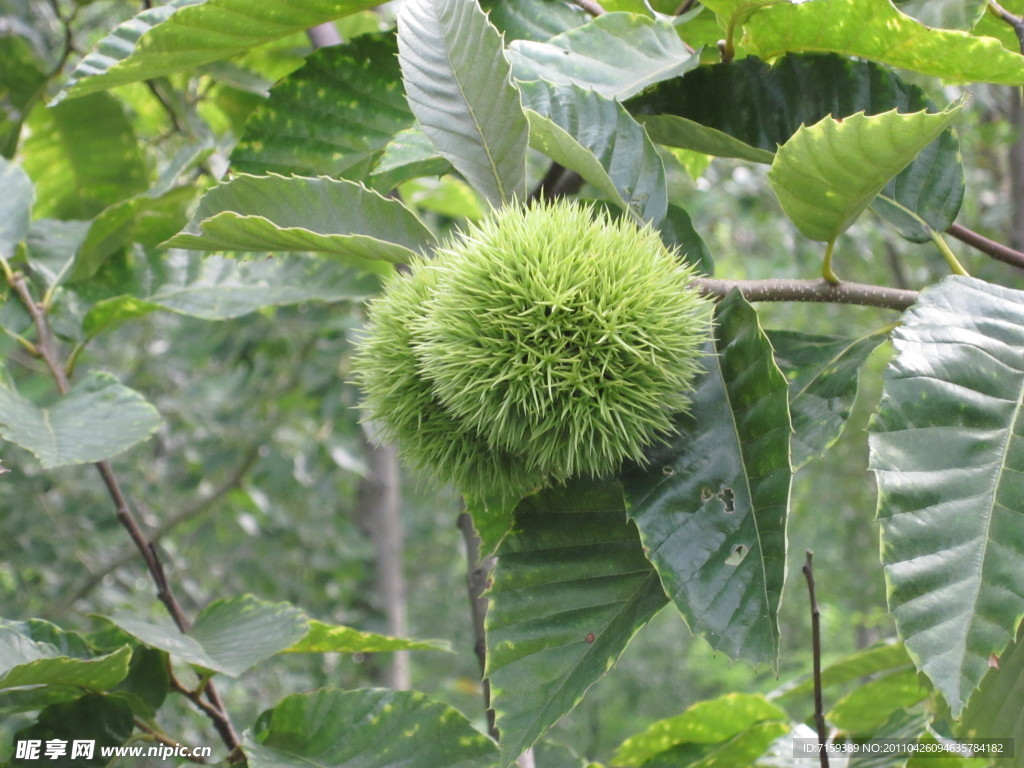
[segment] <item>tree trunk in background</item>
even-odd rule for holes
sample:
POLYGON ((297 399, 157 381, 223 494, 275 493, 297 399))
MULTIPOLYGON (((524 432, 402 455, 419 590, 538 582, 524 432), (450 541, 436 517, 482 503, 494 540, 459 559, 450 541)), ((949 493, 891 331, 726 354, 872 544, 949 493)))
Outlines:
MULTIPOLYGON (((403 637, 408 634, 406 591, 404 572, 404 539, 401 515, 401 497, 399 469, 396 451, 393 446, 375 444, 364 435, 367 463, 367 474, 360 484, 358 494, 360 518, 371 537, 375 554, 375 589, 379 604, 385 615, 387 634, 403 637)), ((381 683, 393 689, 404 690, 411 688, 408 652, 396 652, 388 655, 381 683)))
POLYGON ((1015 139, 1009 150, 1008 156, 1010 191, 1010 214, 1011 230, 1009 234, 1010 246, 1018 250, 1024 250, 1024 108, 1021 89, 1014 88, 1010 96, 1010 106, 1007 117, 1015 131, 1015 139))

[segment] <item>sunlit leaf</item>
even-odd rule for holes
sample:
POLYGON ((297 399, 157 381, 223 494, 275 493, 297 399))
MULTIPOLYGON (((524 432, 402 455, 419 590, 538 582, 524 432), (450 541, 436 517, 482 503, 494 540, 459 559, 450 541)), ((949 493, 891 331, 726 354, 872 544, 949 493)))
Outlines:
POLYGON ((101 461, 115 456, 149 437, 161 424, 159 413, 140 394, 124 386, 111 374, 93 371, 76 383, 69 393, 48 407, 39 407, 17 393, 9 382, 0 382, 0 436, 32 452, 46 469, 69 465, 101 461))
POLYGON ((835 52, 950 80, 1016 85, 1024 84, 1024 58, 1004 48, 997 40, 974 36, 964 31, 931 29, 897 10, 889 0, 827 0, 827 2, 766 3, 748 19, 743 30, 742 45, 751 54, 770 60, 789 52, 835 52))
POLYGON ((201 65, 235 56, 253 48, 378 4, 375 0, 261 0, 256 4, 242 0, 173 0, 166 4, 147 9, 120 25, 79 62, 59 98, 81 96, 127 83, 150 79, 173 72, 193 70, 201 65))
POLYGON ((308 632, 302 639, 283 651, 291 653, 376 653, 409 650, 450 650, 448 642, 437 640, 411 640, 361 631, 346 626, 332 625, 310 620, 308 624, 308 632))
POLYGON ((503 766, 508 764, 581 700, 586 690, 613 665, 634 634, 667 602, 656 575, 646 560, 634 526, 627 521, 621 487, 616 481, 571 483, 564 487, 553 487, 525 498, 516 510, 514 527, 500 545, 487 614, 487 672, 501 740, 503 766))
POLYGON ((467 182, 493 204, 525 199, 525 161, 529 130, 503 51, 501 37, 472 0, 409 0, 401 5, 398 17, 399 58, 408 102, 422 129, 442 155, 466 178, 467 182))
POLYGON ((1024 463, 1021 410, 1024 399, 1024 366, 1019 351, 1024 342, 1024 293, 967 278, 951 277, 923 292, 892 337, 897 354, 886 371, 883 399, 870 427, 871 463, 879 485, 878 515, 882 528, 882 557, 888 582, 890 608, 910 655, 958 715, 989 668, 990 656, 1000 654, 1011 641, 1024 609, 1024 571, 1019 566, 1024 553, 1024 497, 1019 479, 1024 463))
POLYGON ((671 24, 631 13, 612 12, 600 15, 589 22, 543 42, 516 40, 508 47, 517 80, 541 80, 560 85, 572 85, 594 90, 607 98, 625 100, 657 82, 681 75, 699 65, 699 55, 688 50, 671 24))
POLYGON ((967 31, 972 30, 985 13, 988 0, 895 0, 895 4, 899 11, 916 19, 926 26, 967 31))
POLYGON ((902 115, 894 111, 872 116, 859 113, 843 118, 826 117, 814 125, 800 127, 778 150, 769 173, 769 180, 785 212, 804 235, 812 239, 830 242, 848 228, 893 177, 910 164, 914 157, 946 129, 963 106, 962 101, 937 114, 922 112, 902 115))
POLYGON ((0 60, 5 64, 0 70, 0 157, 12 158, 17 147, 24 119, 37 99, 42 96, 47 78, 45 63, 38 58, 25 38, 11 34, 0 35, 0 60))

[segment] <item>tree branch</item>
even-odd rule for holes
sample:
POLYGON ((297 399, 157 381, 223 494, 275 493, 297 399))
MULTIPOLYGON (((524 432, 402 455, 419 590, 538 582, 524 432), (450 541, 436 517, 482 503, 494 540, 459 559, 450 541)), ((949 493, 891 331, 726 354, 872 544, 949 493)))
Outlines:
POLYGON ((950 235, 995 259, 1024 270, 1024 252, 1018 251, 1010 247, 989 239, 974 231, 955 223, 946 230, 950 235))
POLYGON ((606 12, 600 4, 594 0, 573 0, 573 2, 592 16, 596 17, 601 15, 606 12))
POLYGON ((811 551, 807 549, 805 565, 801 568, 807 583, 811 610, 813 669, 815 712, 814 716, 819 744, 819 755, 821 768, 829 768, 828 752, 824 749, 827 742, 827 729, 824 713, 821 671, 821 655, 820 612, 815 593, 815 583, 813 574, 812 561, 813 555, 811 551))
MULTIPOLYGON (((157 597, 164 605, 181 632, 186 634, 191 624, 173 593, 155 548, 145 537, 129 505, 109 462, 101 461, 94 464, 114 504, 118 521, 126 530, 145 563, 157 590, 157 597)), ((49 370, 60 395, 68 395, 70 384, 65 369, 60 362, 55 341, 43 307, 33 298, 22 274, 11 272, 5 259, 4 268, 9 284, 29 312, 37 333, 36 350, 49 370)), ((234 752, 240 747, 240 740, 211 681, 206 692, 210 705, 209 709, 204 708, 227 747, 234 752)))
POLYGON ((821 279, 813 280, 790 279, 744 280, 724 280, 709 278, 699 278, 693 282, 706 295, 721 299, 734 289, 738 289, 748 301, 786 301, 849 304, 884 308, 902 311, 910 307, 917 298, 917 292, 908 290, 848 282, 833 284, 821 279))
POLYGON ((997 2, 997 0, 989 0, 987 8, 992 13, 1012 27, 1018 39, 1018 44, 1022 52, 1024 52, 1024 18, 1011 13, 997 2))

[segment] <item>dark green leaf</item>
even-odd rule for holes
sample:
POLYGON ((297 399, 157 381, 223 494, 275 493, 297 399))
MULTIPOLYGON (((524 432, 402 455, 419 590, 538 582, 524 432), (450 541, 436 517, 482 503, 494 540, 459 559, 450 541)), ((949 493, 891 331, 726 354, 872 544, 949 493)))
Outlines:
POLYGON ((503 766, 512 761, 581 700, 587 688, 610 668, 634 634, 667 602, 656 575, 645 558, 634 526, 627 521, 619 483, 590 481, 547 489, 524 499, 516 510, 514 527, 499 548, 487 616, 487 672, 501 740, 503 766))
POLYGON ((236 0, 172 0, 167 4, 147 9, 118 27, 77 65, 68 84, 58 98, 82 96, 127 83, 150 79, 173 72, 190 71, 203 64, 233 57, 253 48, 378 4, 377 0, 262 0, 257 4, 236 0))
POLYGON ((246 740, 245 751, 250 768, 419 768, 490 768, 497 755, 493 742, 475 730, 458 712, 417 692, 375 689, 346 691, 328 689, 306 694, 289 696, 280 702, 269 715, 269 722, 258 743, 251 736, 246 740))
MULTIPOLYGON (((787 55, 770 68, 756 58, 701 68, 680 79, 663 82, 631 102, 654 141, 717 155, 770 163, 778 146, 786 142, 801 125, 813 125, 827 116, 846 117, 862 111, 871 116, 896 108, 901 112, 914 112, 931 106, 921 89, 902 81, 898 75, 875 64, 852 61, 831 55, 787 55)), ((884 188, 875 210, 895 223, 902 235, 919 243, 931 238, 927 230, 944 231, 955 218, 964 193, 963 171, 957 138, 948 130, 884 188)))
POLYGON ((1012 639, 1024 607, 1024 571, 1019 566, 1024 550, 1024 494, 1019 478, 1024 465, 1021 438, 1021 410, 1024 399, 1024 364, 1019 353, 1024 343, 1024 294, 968 278, 952 277, 923 292, 892 337, 898 354, 886 371, 883 399, 870 427, 871 463, 879 485, 878 515, 882 526, 882 555, 889 587, 890 607, 909 653, 958 715, 988 669, 990 654, 1000 654, 1012 639))
POLYGON ((372 275, 326 260, 288 255, 252 261, 245 261, 215 256, 200 259, 180 252, 173 252, 162 257, 164 270, 153 292, 142 296, 124 295, 99 301, 84 315, 83 328, 89 338, 160 309, 210 320, 224 320, 245 315, 265 307, 296 304, 308 301, 338 302, 363 300, 376 293, 377 281, 372 275))
POLYGON ((670 597, 695 632, 705 634, 713 647, 733 657, 776 664, 779 646, 778 609, 785 574, 786 522, 791 476, 789 457, 790 420, 786 379, 773 361, 772 350, 752 307, 735 291, 716 307, 716 340, 704 358, 705 369, 696 384, 691 415, 681 418, 679 435, 668 446, 652 449, 649 467, 633 469, 625 477, 630 514, 670 597))
POLYGON ((31 182, 23 170, 17 165, 0 157, 0 187, 3 191, 0 201, 0 257, 9 260, 13 257, 17 246, 27 237, 34 199, 34 190, 31 182))
POLYGON ((450 651, 448 642, 437 640, 412 640, 360 631, 347 626, 331 625, 311 620, 308 623, 308 632, 302 639, 283 651, 291 653, 325 653, 329 652, 350 653, 376 653, 406 650, 433 650, 450 651))
POLYGON ((161 425, 159 414, 140 394, 124 386, 111 374, 93 371, 76 384, 67 395, 60 398, 50 407, 40 408, 17 393, 9 382, 0 382, 0 436, 32 452, 46 469, 69 465, 102 461, 115 456, 149 437, 161 425))
POLYGON ((469 184, 493 204, 525 199, 525 162, 529 131, 516 88, 512 85, 509 65, 504 57, 501 38, 477 6, 468 0, 409 0, 401 5, 398 17, 399 59, 409 104, 422 129, 442 155, 462 174, 469 184))
POLYGON ((52 705, 43 710, 34 725, 19 731, 13 736, 15 741, 35 740, 40 742, 40 757, 35 759, 14 760, 10 765, 37 768, 41 763, 58 765, 69 768, 98 768, 109 763, 110 758, 102 756, 102 748, 121 746, 135 730, 131 709, 120 697, 91 694, 70 702, 52 705), (46 759, 44 749, 49 741, 62 742, 65 748, 64 754, 57 760, 46 759), (81 755, 72 760, 71 755, 76 741, 93 743, 92 757, 88 758, 81 755))
POLYGON ((857 395, 859 370, 864 362, 878 346, 887 339, 890 328, 885 328, 854 339, 829 336, 814 336, 792 331, 771 331, 768 335, 774 349, 776 361, 788 379, 790 387, 790 407, 793 419, 792 462, 794 469, 798 469, 812 459, 823 455, 841 435, 857 395))
POLYGON ((558 0, 483 0, 479 3, 489 17, 491 22, 501 31, 506 42, 517 40, 545 41, 585 22, 590 18, 581 8, 558 0))
POLYGON ((24 168, 35 184, 37 197, 35 216, 65 219, 89 219, 107 207, 144 191, 149 186, 149 173, 131 123, 126 116, 122 103, 108 94, 96 94, 87 98, 50 108, 36 108, 29 117, 28 124, 31 132, 23 143, 24 168))
POLYGON ((573 170, 642 224, 648 222, 656 227, 664 217, 668 206, 664 167, 655 147, 642 128, 619 103, 603 97, 595 91, 584 90, 574 85, 549 86, 539 81, 520 85, 530 123, 531 145, 565 167, 573 170))
POLYGON ((0 157, 12 158, 17 148, 23 121, 37 99, 42 95, 47 78, 45 64, 38 58, 25 38, 10 34, 0 35, 0 61, 5 62, 0 72, 0 157))
POLYGON ((663 240, 668 247, 678 247, 684 255, 687 262, 693 264, 705 275, 712 275, 714 271, 714 263, 713 258, 704 240, 694 227, 690 216, 684 209, 669 203, 666 217, 662 222, 659 229, 663 240))
POLYGON ((1014 766, 1024 766, 1024 720, 1021 716, 1021 702, 1024 698, 1024 626, 1018 629, 1017 640, 997 658, 991 660, 991 665, 978 690, 970 701, 958 729, 958 736, 975 739, 990 738, 1013 739, 1015 748, 1014 766))
POLYGON ((274 250, 322 252, 332 254, 356 266, 381 271, 390 271, 386 264, 374 264, 375 261, 402 263, 412 258, 416 252, 433 241, 433 235, 401 201, 386 198, 356 182, 324 178, 271 176, 239 175, 207 192, 185 230, 167 242, 168 246, 212 250, 262 251, 274 250))
POLYGON ((591 89, 610 99, 626 100, 654 83, 683 75, 699 65, 699 55, 688 50, 671 24, 632 13, 613 12, 600 15, 589 22, 552 38, 546 42, 514 41, 509 47, 515 77, 519 80, 542 80, 558 85, 576 85, 583 89, 591 89))
POLYGON ((311 176, 324 175, 354 179, 364 178, 370 164, 396 133, 411 126, 413 119, 403 95, 394 37, 363 36, 345 45, 323 48, 310 55, 304 66, 281 81, 272 89, 269 99, 254 112, 248 121, 242 139, 232 152, 231 160, 233 169, 251 174, 278 173, 311 176))

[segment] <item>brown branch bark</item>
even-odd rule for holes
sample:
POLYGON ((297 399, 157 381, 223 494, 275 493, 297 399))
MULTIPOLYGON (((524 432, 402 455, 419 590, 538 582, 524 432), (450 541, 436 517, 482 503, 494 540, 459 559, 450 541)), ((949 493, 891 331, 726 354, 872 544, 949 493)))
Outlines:
POLYGON ((596 17, 606 12, 595 0, 573 0, 573 2, 592 16, 596 17))
POLYGON ((884 308, 902 311, 910 307, 917 298, 917 292, 908 290, 848 282, 833 284, 823 280, 779 279, 757 280, 723 280, 711 278, 699 278, 693 282, 706 295, 721 299, 734 289, 738 289, 748 301, 786 301, 849 304, 884 308))
POLYGON ((814 717, 819 743, 819 756, 821 768, 829 768, 828 754, 825 748, 828 736, 824 712, 821 669, 821 651, 820 612, 815 593, 815 583, 812 564, 813 554, 809 549, 806 553, 805 564, 802 568, 808 587, 811 614, 812 634, 812 656, 815 710, 814 717))
POLYGON ((955 223, 946 230, 950 235, 995 259, 1019 268, 1024 269, 1024 253, 985 237, 974 231, 955 223))

